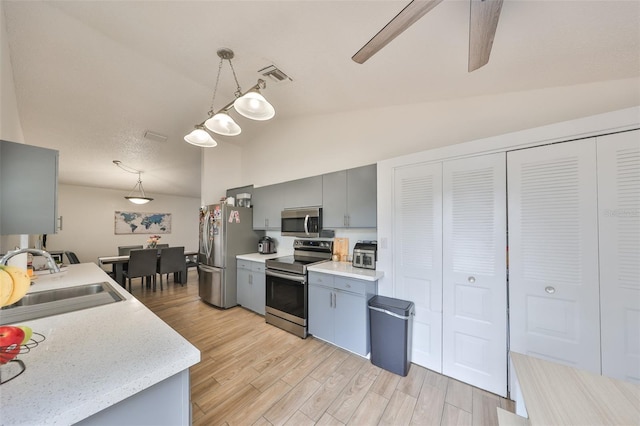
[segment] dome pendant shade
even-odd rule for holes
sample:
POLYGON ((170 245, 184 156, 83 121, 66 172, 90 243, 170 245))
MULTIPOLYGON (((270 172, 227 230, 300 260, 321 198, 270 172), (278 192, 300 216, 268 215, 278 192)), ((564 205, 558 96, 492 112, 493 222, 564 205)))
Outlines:
POLYGON ((251 91, 238 98, 234 102, 234 108, 238 113, 247 118, 260 121, 268 120, 274 117, 275 113, 274 107, 258 92, 251 91))
POLYGON ((154 199, 151 198, 131 197, 129 197, 127 196, 126 199, 135 204, 145 204, 154 199))
POLYGON ((235 136, 241 134, 241 129, 239 125, 235 122, 231 116, 224 112, 220 112, 212 116, 212 117, 205 121, 204 125, 205 125, 207 129, 221 135, 230 136, 235 136))
POLYGON ((217 142, 212 138, 210 134, 200 127, 198 127, 190 133, 184 137, 185 141, 193 145, 201 147, 213 147, 217 146, 217 142))
POLYGON ((153 198, 147 197, 144 191, 140 175, 141 175, 141 172, 138 172, 138 180, 136 184, 130 193, 126 196, 124 198, 135 204, 145 204, 153 200, 153 198))

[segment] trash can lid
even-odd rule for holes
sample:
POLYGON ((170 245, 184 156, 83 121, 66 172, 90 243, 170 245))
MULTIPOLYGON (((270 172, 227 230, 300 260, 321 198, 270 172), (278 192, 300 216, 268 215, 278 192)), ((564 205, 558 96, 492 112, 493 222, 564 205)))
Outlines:
POLYGON ((394 313, 398 315, 407 316, 413 311, 414 304, 413 302, 399 299, 382 296, 377 295, 371 298, 368 303, 368 306, 371 307, 383 309, 394 313))

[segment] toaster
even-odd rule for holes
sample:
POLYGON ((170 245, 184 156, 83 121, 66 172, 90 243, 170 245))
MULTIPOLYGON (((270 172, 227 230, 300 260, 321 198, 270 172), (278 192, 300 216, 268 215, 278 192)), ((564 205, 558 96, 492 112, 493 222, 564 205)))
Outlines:
POLYGON ((352 263, 353 267, 368 269, 374 269, 374 271, 376 267, 377 253, 377 241, 359 241, 355 244, 353 252, 352 263))

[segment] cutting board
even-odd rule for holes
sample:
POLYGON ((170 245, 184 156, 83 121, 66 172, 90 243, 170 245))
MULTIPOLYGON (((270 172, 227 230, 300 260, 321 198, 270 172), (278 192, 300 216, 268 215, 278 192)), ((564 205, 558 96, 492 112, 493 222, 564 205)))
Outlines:
POLYGON ((347 238, 334 238, 333 254, 338 255, 340 260, 342 261, 343 257, 343 255, 346 256, 349 254, 349 239, 347 238))

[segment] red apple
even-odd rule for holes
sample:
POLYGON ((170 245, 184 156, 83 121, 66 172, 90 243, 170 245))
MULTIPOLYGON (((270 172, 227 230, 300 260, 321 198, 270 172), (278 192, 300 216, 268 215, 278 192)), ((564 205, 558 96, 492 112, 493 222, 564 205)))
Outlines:
POLYGON ((12 326, 0 326, 0 364, 5 364, 17 356, 20 351, 22 343, 25 337, 25 333, 21 328, 12 326))

